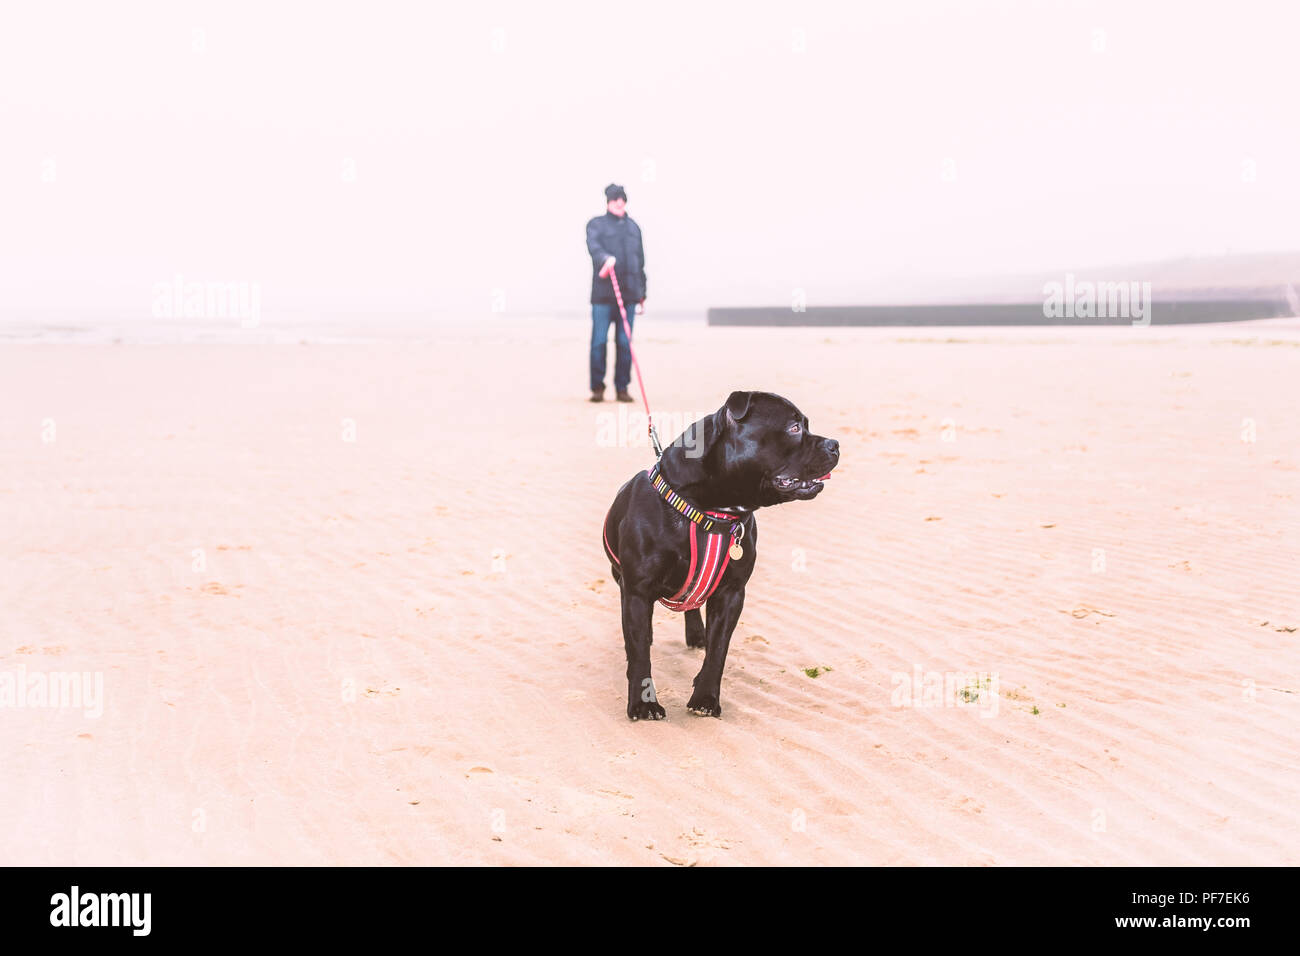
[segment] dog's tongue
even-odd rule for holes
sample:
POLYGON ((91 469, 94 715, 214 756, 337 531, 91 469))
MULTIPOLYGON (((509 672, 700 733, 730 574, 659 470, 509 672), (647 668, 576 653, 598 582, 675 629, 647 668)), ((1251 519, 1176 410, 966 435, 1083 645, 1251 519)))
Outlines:
POLYGON ((827 480, 832 476, 829 472, 819 478, 814 480, 821 482, 827 480))

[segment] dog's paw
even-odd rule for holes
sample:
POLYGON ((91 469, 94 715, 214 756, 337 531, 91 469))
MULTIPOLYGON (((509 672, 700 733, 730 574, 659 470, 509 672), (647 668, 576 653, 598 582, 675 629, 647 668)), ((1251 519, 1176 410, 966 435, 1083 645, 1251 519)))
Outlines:
POLYGON ((627 709, 627 715, 630 720, 660 720, 665 719, 666 715, 665 709, 655 701, 643 701, 638 699, 629 703, 627 709))
POLYGON ((702 649, 706 647, 705 631, 702 627, 698 632, 694 632, 688 627, 685 638, 686 646, 690 648, 702 649))
POLYGON ((689 700, 687 706, 688 710, 698 716, 708 716, 720 718, 722 714, 722 709, 717 696, 696 691, 689 700))

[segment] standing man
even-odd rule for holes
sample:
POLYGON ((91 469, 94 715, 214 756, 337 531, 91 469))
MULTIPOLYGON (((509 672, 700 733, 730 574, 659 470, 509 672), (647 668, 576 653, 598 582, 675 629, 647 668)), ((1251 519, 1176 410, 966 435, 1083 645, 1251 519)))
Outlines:
POLYGON ((611 279, 600 275, 607 265, 614 269, 626 308, 636 305, 627 318, 630 327, 636 314, 644 313, 646 285, 642 239, 639 227, 626 213, 627 196, 622 186, 611 183, 605 190, 607 213, 589 220, 586 227, 587 246, 592 259, 593 272, 591 297, 592 313, 592 332, 590 352, 590 374, 591 402, 600 402, 604 400, 607 344, 610 323, 616 328, 616 358, 614 381, 618 401, 629 402, 634 400, 628 392, 631 372, 630 344, 622 323, 611 279))

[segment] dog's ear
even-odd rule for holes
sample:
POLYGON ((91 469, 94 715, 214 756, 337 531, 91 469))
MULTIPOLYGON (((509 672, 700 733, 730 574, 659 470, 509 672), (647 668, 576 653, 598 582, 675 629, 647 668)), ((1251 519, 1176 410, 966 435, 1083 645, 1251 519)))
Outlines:
POLYGON ((706 459, 728 424, 728 408, 724 406, 714 413, 695 422, 665 448, 661 460, 661 470, 669 483, 678 489, 707 480, 706 459))
POLYGON ((754 393, 747 391, 733 391, 727 400, 722 410, 731 425, 745 418, 749 411, 750 404, 754 393))

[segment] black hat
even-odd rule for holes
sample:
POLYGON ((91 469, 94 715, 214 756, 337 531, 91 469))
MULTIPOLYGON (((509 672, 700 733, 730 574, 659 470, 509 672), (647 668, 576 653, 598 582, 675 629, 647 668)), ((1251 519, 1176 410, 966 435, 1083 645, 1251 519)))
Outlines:
POLYGON ((627 196, 623 186, 612 183, 605 188, 605 193, 606 201, 609 202, 620 198, 627 202, 627 196))

